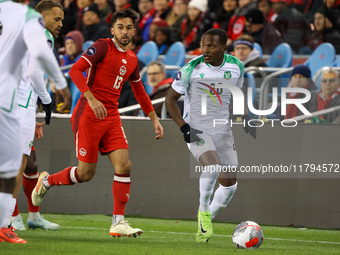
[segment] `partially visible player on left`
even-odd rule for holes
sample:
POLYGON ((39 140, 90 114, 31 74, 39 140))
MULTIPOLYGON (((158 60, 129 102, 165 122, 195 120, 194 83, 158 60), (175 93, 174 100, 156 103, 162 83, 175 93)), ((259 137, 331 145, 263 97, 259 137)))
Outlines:
MULTIPOLYGON (((59 230, 59 225, 48 221, 42 218, 39 213, 40 209, 39 206, 33 206, 31 199, 31 193, 37 182, 39 174, 36 159, 35 150, 31 151, 35 133, 38 140, 42 134, 42 127, 44 123, 36 123, 36 108, 37 96, 41 99, 46 116, 45 121, 47 125, 49 125, 52 109, 50 96, 47 91, 44 82, 44 74, 41 69, 36 71, 34 76, 29 77, 25 69, 25 74, 20 83, 18 89, 18 97, 21 122, 21 130, 23 155, 22 162, 17 179, 17 184, 13 194, 13 198, 17 198, 21 184, 22 183, 27 200, 29 209, 27 224, 29 228, 41 228, 45 230, 59 230)), ((42 14, 46 25, 45 31, 48 46, 54 49, 54 38, 57 38, 62 25, 62 21, 64 17, 63 5, 53 0, 41 0, 36 7, 36 11, 42 14)), ((12 227, 18 230, 26 230, 21 216, 18 209, 18 203, 16 202, 14 211, 12 217, 12 227)), ((70 94, 67 87, 63 88, 57 87, 58 90, 63 90, 64 94, 70 94)), ((26 54, 24 62, 29 63, 29 54, 26 54)))
POLYGON ((44 20, 40 14, 29 7, 18 4, 8 0, 4 0, 0 2, 0 91, 0 139, 1 143, 0 150, 0 242, 21 243, 26 243, 25 240, 18 238, 13 228, 6 224, 6 219, 12 215, 13 194, 16 183, 16 177, 22 161, 21 136, 19 135, 21 131, 19 109, 16 96, 16 91, 21 79, 23 76, 23 59, 28 50, 30 54, 30 65, 28 71, 29 76, 33 77, 36 71, 40 67, 47 73, 58 86, 65 88, 67 85, 53 54, 48 47, 46 43, 45 28, 44 20))

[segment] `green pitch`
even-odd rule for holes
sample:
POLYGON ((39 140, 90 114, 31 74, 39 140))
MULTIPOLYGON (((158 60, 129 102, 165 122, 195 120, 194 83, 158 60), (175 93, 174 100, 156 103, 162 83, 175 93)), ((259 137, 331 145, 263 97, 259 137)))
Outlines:
MULTIPOLYGON (((232 242, 231 235, 237 224, 213 223, 214 231, 214 237, 207 243, 195 243, 195 235, 197 227, 196 221, 137 218, 125 218, 130 222, 132 227, 140 228, 145 232, 138 238, 114 238, 109 235, 109 228, 111 224, 111 217, 99 215, 59 215, 52 214, 44 216, 47 220, 57 223, 61 226, 60 231, 45 231, 40 229, 18 232, 19 237, 25 239, 28 244, 18 244, 0 243, 0 254, 13 254, 45 254, 116 254, 183 254, 187 255, 210 254, 229 254, 233 253, 244 254, 333 254, 340 254, 340 230, 323 230, 268 226, 262 226, 264 233, 264 242, 258 250, 238 250, 232 242)), ((27 219, 27 214, 22 214, 25 224, 27 219)))

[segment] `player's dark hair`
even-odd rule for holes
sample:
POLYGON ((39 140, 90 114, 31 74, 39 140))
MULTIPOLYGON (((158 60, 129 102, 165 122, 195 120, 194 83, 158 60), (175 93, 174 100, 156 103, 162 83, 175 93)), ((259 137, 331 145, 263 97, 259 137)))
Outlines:
POLYGON ((111 18, 110 26, 112 27, 116 22, 118 19, 127 18, 131 18, 134 25, 135 27, 135 21, 136 21, 138 16, 136 12, 129 8, 127 8, 114 13, 111 18))
POLYGON ((227 36, 226 32, 224 30, 216 28, 211 28, 213 29, 210 29, 203 34, 203 36, 206 35, 216 35, 219 37, 219 41, 223 44, 221 45, 226 45, 228 37, 227 36))
POLYGON ((57 7, 61 9, 62 10, 64 10, 63 6, 58 2, 53 0, 42 0, 36 5, 35 10, 40 13, 48 11, 55 7, 57 7))

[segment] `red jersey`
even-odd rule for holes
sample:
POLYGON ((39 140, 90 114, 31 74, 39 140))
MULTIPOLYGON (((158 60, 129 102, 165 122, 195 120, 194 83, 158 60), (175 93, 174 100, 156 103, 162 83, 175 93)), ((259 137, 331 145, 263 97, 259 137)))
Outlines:
MULTIPOLYGON (((147 115, 154 110, 148 95, 146 93, 139 74, 138 61, 136 54, 129 50, 125 51, 116 44, 113 39, 100 39, 93 44, 72 67, 69 73, 72 79, 83 95, 83 93, 90 89, 95 98, 103 104, 107 110, 108 117, 119 115, 118 110, 118 99, 121 93, 122 87, 126 80, 130 81, 132 89, 136 98, 147 115), (85 79, 81 73, 87 70, 86 78, 85 79)), ((84 107, 82 115, 95 118, 95 114, 88 104, 85 97, 82 95, 80 100, 84 101, 78 105, 84 107)))

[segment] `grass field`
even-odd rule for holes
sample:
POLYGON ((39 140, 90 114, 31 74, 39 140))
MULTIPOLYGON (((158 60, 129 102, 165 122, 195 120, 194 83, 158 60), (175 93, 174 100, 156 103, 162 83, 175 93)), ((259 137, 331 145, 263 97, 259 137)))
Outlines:
MULTIPOLYGON (((197 228, 197 221, 138 218, 125 218, 130 222, 132 227, 142 228, 144 232, 139 238, 112 238, 109 234, 109 228, 111 224, 111 216, 95 215, 67 215, 47 214, 45 218, 62 226, 59 231, 45 231, 40 229, 18 232, 18 236, 26 240, 28 244, 18 244, 0 243, 0 254, 98 254, 183 254, 187 255, 194 254, 229 254, 233 253, 246 254, 340 254, 340 231, 333 230, 304 229, 289 227, 262 226, 264 234, 264 242, 258 250, 247 250, 237 249, 232 242, 231 235, 237 224, 214 223, 214 237, 207 243, 195 243, 195 235, 197 228)), ((25 223, 27 219, 27 214, 22 214, 25 223)))

